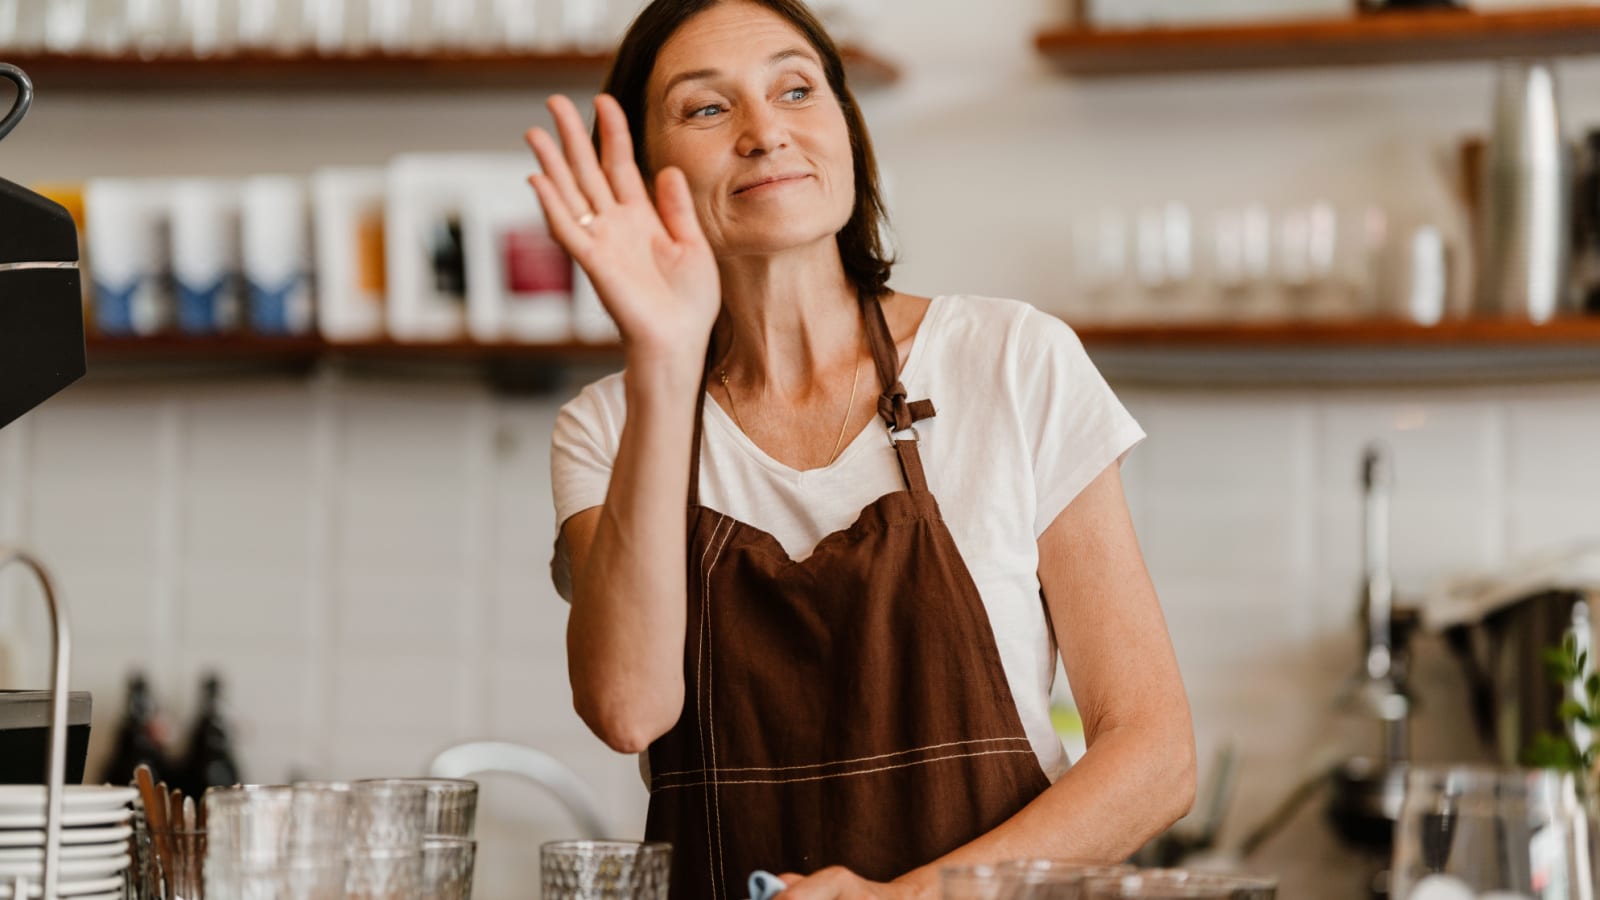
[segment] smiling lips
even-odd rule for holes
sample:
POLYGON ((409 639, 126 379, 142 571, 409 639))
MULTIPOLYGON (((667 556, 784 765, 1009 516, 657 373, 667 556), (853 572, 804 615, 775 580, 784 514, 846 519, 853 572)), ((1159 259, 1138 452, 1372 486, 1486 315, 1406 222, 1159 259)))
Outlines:
POLYGON ((746 184, 733 192, 734 197, 760 188, 797 181, 809 177, 802 173, 769 176, 746 184))

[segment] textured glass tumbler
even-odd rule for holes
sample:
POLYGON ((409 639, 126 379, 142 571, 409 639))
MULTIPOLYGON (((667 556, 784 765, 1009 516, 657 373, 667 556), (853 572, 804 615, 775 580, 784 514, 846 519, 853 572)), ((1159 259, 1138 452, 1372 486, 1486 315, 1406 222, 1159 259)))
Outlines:
POLYGON ((356 782, 351 785, 349 814, 346 844, 353 857, 369 850, 420 853, 422 839, 425 834, 427 795, 423 786, 396 782, 356 782))
POLYGON ((546 842, 541 848, 542 900, 667 900, 671 861, 671 844, 658 842, 597 841, 546 842))
POLYGON ((401 779, 366 779, 355 784, 394 785, 420 786, 427 794, 423 834, 473 838, 478 792, 478 782, 464 779, 428 778, 405 778, 401 779))
POLYGON ((297 858, 316 857, 329 847, 342 848, 345 842, 350 809, 350 788, 348 784, 336 782, 301 782, 293 785, 292 800, 292 818, 289 836, 289 846, 297 858))
POLYGON ((423 845, 423 895, 430 900, 470 900, 475 858, 476 842, 468 837, 425 837, 423 845))
POLYGON ((171 900, 176 897, 185 900, 201 900, 205 897, 204 882, 204 867, 206 855, 206 832, 197 830, 173 829, 150 829, 142 814, 135 816, 133 865, 129 869, 129 897, 135 900, 171 900), (162 854, 156 853, 155 846, 159 841, 165 849, 165 865, 162 854))
POLYGON ((1592 900, 1594 893, 1588 817, 1572 776, 1549 770, 1502 769, 1485 767, 1411 768, 1397 824, 1391 871, 1391 896, 1399 900, 1425 893, 1434 896, 1503 894, 1569 900, 1592 900))
POLYGON ((998 866, 981 864, 947 866, 940 868, 941 900, 1007 900, 1007 886, 1015 880, 1003 874, 998 866))
POLYGON ((1274 878, 1186 871, 1175 869, 1137 871, 1132 874, 1087 878, 1082 884, 1082 900, 1276 900, 1277 882, 1274 878))
POLYGON ((1007 900, 1078 900, 1081 895, 1083 883, 1093 877, 1111 877, 1132 874, 1136 871, 1133 866, 1096 864, 1064 860, 1030 859, 1010 861, 996 867, 1006 885, 1004 895, 1007 900))
POLYGON ((237 786, 208 789, 204 798, 206 817, 208 858, 230 868, 241 866, 251 868, 275 865, 287 857, 292 816, 293 790, 286 786, 237 786))
POLYGON ((347 860, 344 897, 348 900, 423 900, 424 857, 419 849, 412 851, 394 851, 376 850, 352 851, 347 860))
POLYGON ((207 862, 205 873, 207 896, 219 900, 342 900, 345 896, 345 862, 341 853, 334 857, 290 859, 271 865, 226 865, 214 860, 207 862))

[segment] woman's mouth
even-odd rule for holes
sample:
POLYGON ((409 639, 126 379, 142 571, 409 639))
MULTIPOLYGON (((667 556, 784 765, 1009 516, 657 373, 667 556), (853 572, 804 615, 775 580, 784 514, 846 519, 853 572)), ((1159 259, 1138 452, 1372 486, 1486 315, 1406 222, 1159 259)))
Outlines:
POLYGON ((792 174, 775 176, 750 183, 734 191, 734 196, 744 196, 756 193, 761 193, 777 187, 796 183, 808 177, 804 174, 792 174))

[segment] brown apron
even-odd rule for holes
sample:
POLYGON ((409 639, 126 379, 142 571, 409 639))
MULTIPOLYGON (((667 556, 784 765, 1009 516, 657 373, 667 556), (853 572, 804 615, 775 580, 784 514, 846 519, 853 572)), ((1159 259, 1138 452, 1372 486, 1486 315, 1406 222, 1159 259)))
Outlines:
POLYGON ((1016 711, 984 604, 926 484, 912 422, 935 415, 931 401, 907 402, 894 344, 878 301, 863 300, 867 333, 883 391, 879 406, 907 486, 867 505, 852 526, 824 537, 809 558, 795 563, 772 535, 698 504, 698 474, 705 391, 699 397, 691 462, 685 702, 679 723, 650 747, 651 787, 646 836, 673 843, 673 900, 742 900, 751 870, 806 873, 840 864, 871 880, 888 881, 939 857, 1001 824, 1049 786, 1016 711))

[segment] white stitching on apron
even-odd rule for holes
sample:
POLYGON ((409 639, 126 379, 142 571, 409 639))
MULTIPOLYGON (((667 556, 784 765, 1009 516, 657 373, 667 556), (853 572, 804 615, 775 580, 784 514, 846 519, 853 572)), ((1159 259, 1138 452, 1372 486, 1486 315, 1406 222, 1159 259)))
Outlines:
MULTIPOLYGON (((710 779, 712 804, 715 813, 716 835, 713 880, 713 900, 717 897, 717 884, 721 881, 721 894, 726 895, 725 870, 720 822, 720 797, 715 775, 710 779)), ((702 576, 702 617, 707 635, 711 635, 709 577, 734 529, 732 518, 724 516, 729 524, 709 565, 702 576)), ((707 701, 705 705, 708 722, 707 734, 713 772, 716 765, 713 682, 714 640, 710 644, 706 658, 707 672, 707 701)), ((708 814, 708 828, 711 818, 708 814)))
MULTIPOLYGON (((702 555, 701 571, 702 592, 701 619, 699 625, 695 677, 698 733, 702 742, 702 765, 707 761, 705 719, 708 703, 701 703, 699 699, 701 691, 699 682, 709 624, 707 604, 709 567, 707 563, 717 536, 725 522, 731 522, 730 518, 720 515, 714 527, 713 534, 702 555)), ((715 850, 712 840, 712 823, 707 802, 707 817, 708 865, 715 869, 715 850)), ((713 894, 716 889, 713 882, 713 894)))
POLYGON ((862 762, 869 762, 931 750, 980 744, 1029 741, 1028 737, 1003 737, 999 738, 976 739, 925 746, 871 756, 825 762, 767 767, 720 767, 713 770, 684 770, 652 774, 652 781, 673 777, 704 775, 711 771, 719 773, 740 772, 774 772, 827 767, 862 762))
MULTIPOLYGON (((719 785, 762 785, 799 783, 858 776, 958 759, 998 755, 1024 754, 1033 752, 1031 748, 996 750, 957 754, 948 754, 927 759, 849 772, 790 778, 762 779, 724 779, 714 782, 719 785)), ((703 781, 656 788, 661 791, 683 788, 699 787, 713 782, 703 781)))

